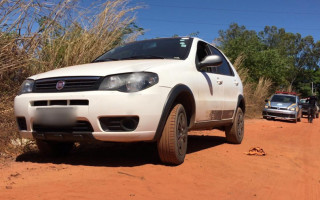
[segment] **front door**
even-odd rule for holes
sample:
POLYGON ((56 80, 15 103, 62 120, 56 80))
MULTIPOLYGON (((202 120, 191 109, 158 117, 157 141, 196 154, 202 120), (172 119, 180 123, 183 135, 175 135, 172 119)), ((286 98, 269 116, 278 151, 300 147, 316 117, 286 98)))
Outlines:
POLYGON ((220 117, 224 120, 225 119, 229 119, 233 118, 234 113, 237 106, 238 100, 239 87, 241 86, 240 80, 238 80, 229 64, 229 63, 221 52, 215 48, 211 46, 210 45, 210 49, 213 54, 218 55, 222 58, 223 62, 219 67, 216 67, 216 72, 219 76, 220 79, 223 83, 223 87, 224 89, 221 100, 223 105, 222 117, 220 117))
MULTIPOLYGON (((198 110, 196 120, 198 122, 216 121, 222 119, 223 111, 222 113, 223 108, 224 82, 223 77, 219 74, 216 73, 216 67, 208 67, 198 72, 201 74, 201 82, 206 81, 206 87, 199 87, 199 102, 201 109, 198 110)), ((202 61, 206 56, 211 54, 208 44, 203 42, 199 41, 197 48, 197 55, 196 62, 198 63, 202 61)))

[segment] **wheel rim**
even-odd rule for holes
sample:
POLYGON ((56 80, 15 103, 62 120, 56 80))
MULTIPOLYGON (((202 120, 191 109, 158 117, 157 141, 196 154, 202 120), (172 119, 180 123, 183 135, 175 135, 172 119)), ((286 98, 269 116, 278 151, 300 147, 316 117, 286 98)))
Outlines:
POLYGON ((184 155, 186 151, 187 141, 187 120, 185 115, 183 114, 185 113, 180 113, 177 120, 177 144, 179 155, 184 155))
POLYGON ((238 136, 241 137, 243 136, 244 126, 243 114, 241 113, 239 113, 237 123, 238 130, 237 131, 238 136))

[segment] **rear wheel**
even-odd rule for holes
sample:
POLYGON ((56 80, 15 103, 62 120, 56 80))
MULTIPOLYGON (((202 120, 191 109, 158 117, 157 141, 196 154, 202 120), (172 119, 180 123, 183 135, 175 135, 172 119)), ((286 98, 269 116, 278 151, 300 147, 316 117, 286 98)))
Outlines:
POLYGON ((62 156, 68 154, 72 149, 74 145, 74 143, 72 142, 64 142, 50 141, 40 140, 36 140, 36 143, 40 152, 41 153, 45 155, 52 156, 62 156))
POLYGON ((226 138, 229 143, 236 144, 241 144, 244 134, 244 115, 242 110, 239 106, 237 109, 237 110, 233 124, 225 129, 226 138))
POLYGON ((184 162, 185 157, 187 148, 187 135, 188 131, 187 118, 186 113, 184 108, 182 104, 177 104, 172 110, 166 122, 162 135, 157 144, 159 156, 162 162, 169 164, 178 165, 184 162))

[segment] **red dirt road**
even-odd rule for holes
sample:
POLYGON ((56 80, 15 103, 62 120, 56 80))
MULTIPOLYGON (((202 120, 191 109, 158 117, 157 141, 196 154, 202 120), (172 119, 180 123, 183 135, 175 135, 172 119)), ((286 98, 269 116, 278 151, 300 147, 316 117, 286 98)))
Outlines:
POLYGON ((298 199, 315 200, 320 198, 320 120, 316 119, 313 124, 308 124, 306 119, 296 124, 282 121, 246 120, 245 137, 242 145, 231 145, 226 143, 222 132, 216 130, 212 131, 190 132, 188 153, 184 164, 174 167, 161 165, 151 144, 108 144, 97 147, 89 146, 74 150, 68 157, 52 159, 43 157, 37 153, 28 153, 18 156, 16 162, 12 162, 0 167, 0 199, 79 199, 176 199, 269 199, 298 199), (250 147, 262 147, 267 154, 263 157, 245 155, 250 147))

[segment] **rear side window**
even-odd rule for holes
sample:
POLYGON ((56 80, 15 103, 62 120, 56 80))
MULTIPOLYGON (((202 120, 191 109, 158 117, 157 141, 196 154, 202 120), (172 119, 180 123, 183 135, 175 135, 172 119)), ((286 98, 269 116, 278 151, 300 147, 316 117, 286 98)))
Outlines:
POLYGON ((221 66, 217 67, 216 66, 217 70, 217 73, 222 75, 233 76, 234 76, 234 74, 229 64, 221 52, 215 48, 211 46, 209 46, 210 49, 213 55, 217 55, 221 57, 223 61, 221 66))

